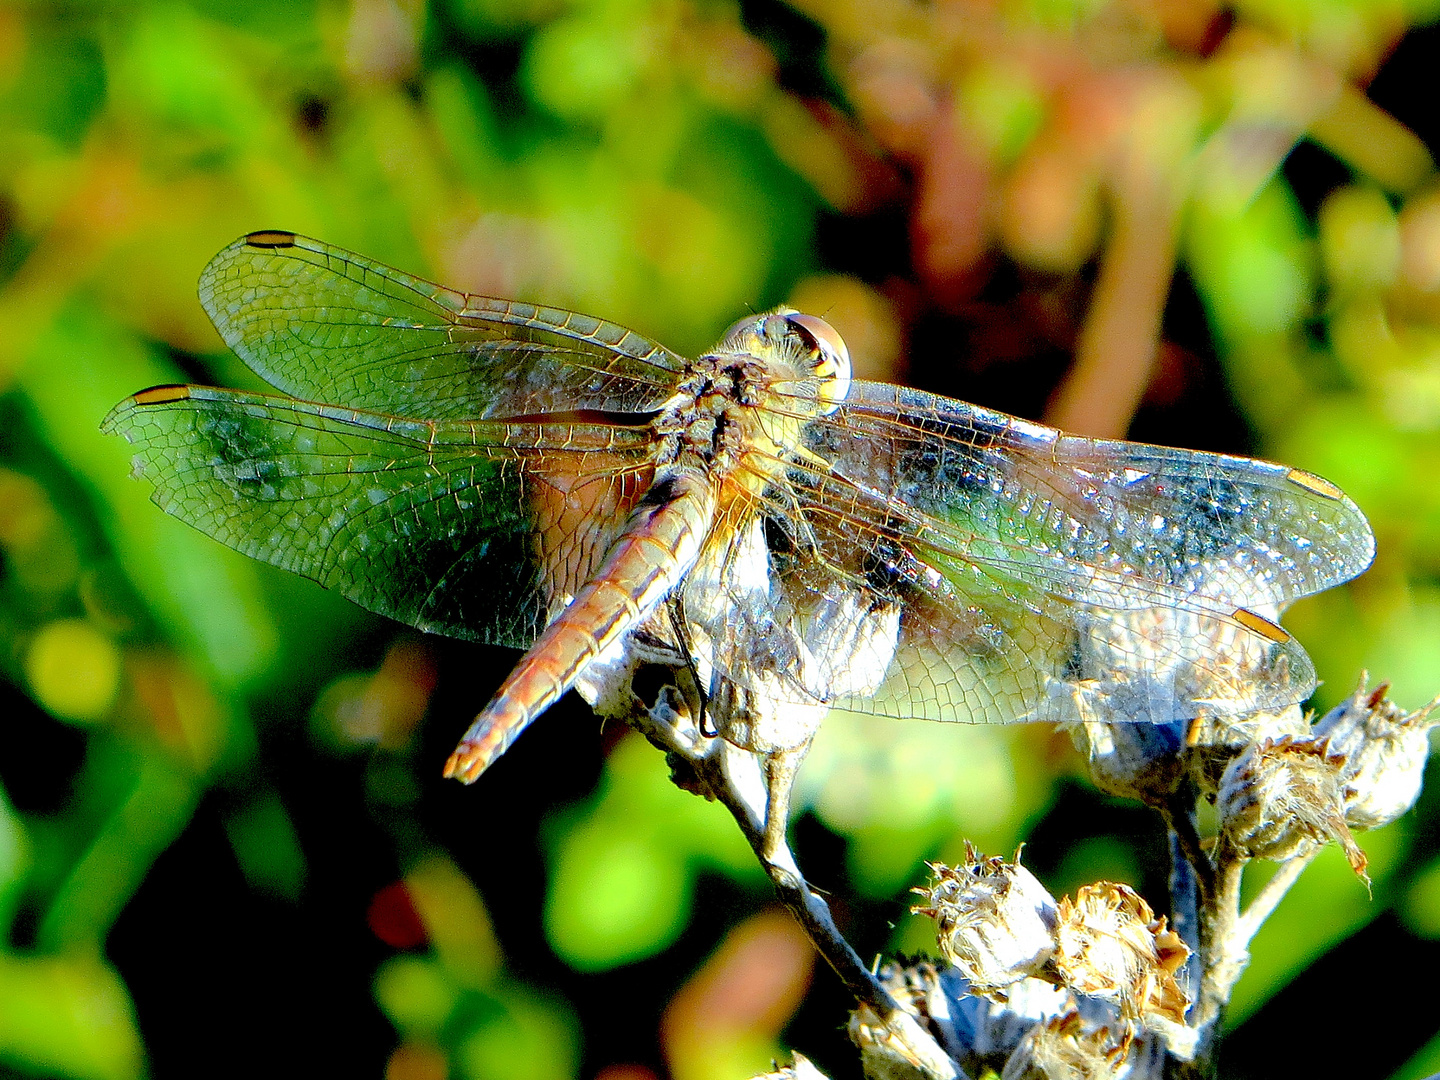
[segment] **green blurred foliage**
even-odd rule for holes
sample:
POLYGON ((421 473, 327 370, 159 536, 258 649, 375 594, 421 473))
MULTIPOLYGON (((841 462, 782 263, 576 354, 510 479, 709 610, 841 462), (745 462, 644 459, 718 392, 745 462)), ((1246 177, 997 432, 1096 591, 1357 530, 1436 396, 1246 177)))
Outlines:
MULTIPOLYGON (((1251 951, 1252 961, 1233 991, 1229 1017, 1237 1025, 1255 1012, 1274 992, 1324 953, 1383 913, 1402 851, 1403 838, 1392 828, 1365 837, 1364 849, 1369 861, 1367 869, 1372 875, 1372 893, 1353 888, 1355 875, 1337 848, 1323 852, 1286 896, 1277 912, 1256 934, 1251 951)), ((1245 884, 1251 893, 1259 879, 1259 875, 1245 884)))
MULTIPOLYGON (((295 228, 458 287, 586 309, 693 352, 739 315, 796 296, 828 311, 874 374, 1008 399, 1060 373, 1027 365, 1046 348, 1082 352, 1093 285, 1135 236, 1193 287, 1201 321, 1185 329, 1178 301, 1153 321, 1200 360, 1133 372, 1141 423, 1196 389, 1185 373, 1213 360, 1251 440, 1205 446, 1262 453, 1331 477, 1372 516, 1382 554, 1362 582, 1297 606, 1287 621, 1315 655, 1328 705, 1367 667, 1412 708, 1440 690, 1440 192, 1426 144, 1363 94, 1402 33, 1440 15, 1436 4, 1276 0, 1219 7, 1095 0, 941 6, 708 0, 203 0, 91 5, 32 0, 0 9, 0 643, 7 716, 0 727, 0 1062, 28 1074, 121 1080, 164 1071, 178 1051, 145 1041, 197 986, 158 990, 124 942, 126 921, 166 935, 175 909, 205 914, 203 899, 146 891, 159 860, 221 850, 252 920, 354 928, 346 1031, 388 1019, 379 1053, 388 1077, 570 1078, 636 1059, 658 1071, 668 1050, 655 1020, 704 955, 767 901, 765 882, 721 809, 675 789, 653 747, 623 738, 531 837, 477 790, 435 812, 435 750, 484 697, 467 665, 464 702, 439 715, 435 655, 313 587, 251 563, 162 515, 129 477, 127 448, 97 431, 109 406, 141 386, 192 379, 258 387, 208 326, 193 293, 203 263, 241 232, 295 228), (544 875, 524 920, 503 892, 530 871, 544 875), (1134 206, 1164 207, 1163 228, 1123 229, 1134 206), (1046 326, 1018 349, 1005 310, 1046 326), (409 898, 409 916, 375 908, 387 883, 409 898), (352 833, 371 846, 338 856, 325 845, 352 833), (298 754, 323 778, 284 767, 298 754), (645 1034, 615 1033, 617 1013, 645 1034)), ((1023 840, 1056 893, 1101 876, 1163 891, 1154 841, 1081 781, 1079 763, 1051 732, 835 719, 824 728, 800 781, 801 857, 839 902, 862 951, 929 946, 903 898, 929 858, 957 858, 962 836, 1006 854, 1023 840)), ((1260 935, 1234 1005, 1238 1037, 1313 989, 1305 974, 1398 913, 1414 948, 1432 948, 1440 927, 1435 798, 1404 823, 1367 838, 1374 899, 1329 854, 1310 870, 1260 935)), ((1400 1077, 1440 1069, 1433 1017, 1388 1038, 1415 1056, 1400 1077)), ((269 998, 308 977, 298 960, 248 991, 262 1045, 269 998)), ((1068 385, 1099 411, 1124 379, 1085 384, 1083 354, 1068 385)), ((553 778, 536 755, 518 789, 543 806, 553 778)), ((1229 404, 1199 401, 1184 431, 1209 432, 1229 404)), ((839 1041, 837 1015, 804 1019, 793 1030, 839 1041)), ((772 1029, 727 1034, 732 1046, 771 1045, 772 1029)), ((342 1008, 316 992, 306 1003, 318 1023, 342 1008)))
POLYGON ((639 736, 630 734, 609 756, 604 777, 592 800, 553 818, 549 890, 545 912, 546 935, 557 954, 579 970, 601 970, 650 956, 673 944, 689 921, 693 895, 702 872, 724 873, 759 885, 765 877, 732 819, 719 804, 697 799, 672 785, 662 757, 639 736))
POLYGON ((140 1074, 144 1056, 125 988, 111 967, 82 952, 75 955, 30 956, 0 956, 0 1043, 5 1047, 6 1056, 39 1072, 92 1080, 120 1080, 140 1074))
POLYGON ((1416 874, 1403 904, 1402 911, 1407 921, 1417 934, 1430 938, 1440 938, 1440 860, 1434 860, 1425 868, 1416 874))

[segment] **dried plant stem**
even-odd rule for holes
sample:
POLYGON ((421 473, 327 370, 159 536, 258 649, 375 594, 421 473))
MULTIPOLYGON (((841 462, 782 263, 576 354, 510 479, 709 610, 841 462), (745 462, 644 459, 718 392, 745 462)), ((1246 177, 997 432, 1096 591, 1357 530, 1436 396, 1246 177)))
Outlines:
POLYGON ((664 691, 651 709, 633 696, 623 718, 667 753, 674 781, 683 788, 721 803, 732 815, 771 880, 778 897, 796 919, 816 949, 849 990, 869 1023, 883 1030, 888 1051, 909 1063, 917 1080, 953 1080, 962 1075, 956 1065, 915 1017, 901 1009, 873 972, 868 969, 836 925, 827 903, 805 880, 786 838, 790 790, 805 748, 780 754, 762 755, 701 734, 682 703, 664 691))
POLYGON ((1171 870, 1168 883, 1171 901, 1171 925, 1185 943, 1191 954, 1186 964, 1184 989, 1193 1001, 1195 987, 1199 981, 1200 948, 1198 927, 1200 903, 1199 872, 1180 841, 1177 831, 1172 827, 1169 832, 1171 870))
POLYGON ((836 926, 828 905, 807 883, 785 838, 783 820, 772 826, 771 803, 788 811, 789 788, 797 761, 771 761, 719 739, 700 736, 663 697, 653 709, 646 709, 637 698, 626 720, 668 753, 677 784, 723 804, 730 812, 770 878, 781 902, 791 911, 817 949, 859 1003, 869 1006, 880 1018, 901 1013, 893 998, 863 962, 836 926))
POLYGON ((1176 793, 1159 811, 1168 828, 1171 857, 1170 891, 1173 926, 1193 952, 1187 963, 1187 991, 1194 1002, 1187 1019, 1201 1033, 1195 1055, 1189 1062, 1172 1058, 1167 1064, 1166 1076, 1171 1080, 1201 1080, 1212 1075, 1218 1046, 1219 1018, 1224 1002, 1203 1005, 1212 979, 1211 961, 1216 951, 1217 919, 1217 895, 1219 888, 1215 864, 1203 849, 1195 815, 1193 793, 1187 790, 1176 793))
POLYGON ((1197 829, 1193 792, 1181 790, 1159 810, 1169 830, 1172 863, 1171 876, 1172 912, 1175 928, 1196 951, 1193 956, 1194 1004, 1187 1019, 1200 1034, 1196 1057, 1191 1063, 1177 1062, 1167 1075, 1188 1079, 1212 1075, 1224 1009, 1249 960, 1248 947, 1255 934, 1314 857, 1315 851, 1285 861, 1242 913, 1239 900, 1246 858, 1222 838, 1216 843, 1213 854, 1207 854, 1197 829))
POLYGON ((1274 875, 1265 884, 1240 916, 1235 927, 1236 938, 1240 946, 1247 949, 1255 934, 1272 913, 1289 890, 1319 852, 1318 847, 1308 852, 1296 856, 1281 864, 1274 875))
POLYGON ((1216 854, 1218 887, 1213 902, 1202 907, 1200 922, 1203 971, 1199 993, 1191 1021, 1202 1033, 1202 1046, 1214 1047, 1221 1017, 1235 985, 1249 962, 1249 946, 1255 934, 1313 859, 1315 851, 1299 855, 1284 862, 1243 913, 1239 902, 1245 859, 1222 840, 1216 854))
POLYGON ((1243 867, 1243 861, 1217 852, 1216 889, 1209 902, 1202 904, 1199 923, 1202 960, 1201 984, 1191 1018, 1192 1025, 1202 1032, 1202 1044, 1213 1046, 1224 1007, 1228 1003, 1230 991, 1248 961, 1248 954, 1243 948, 1235 949, 1234 929, 1239 919, 1239 898, 1243 867))
POLYGON ((1179 793, 1159 809, 1176 849, 1172 854, 1172 864, 1176 854, 1188 865, 1200 908, 1213 905, 1216 885, 1214 864, 1204 851, 1195 816, 1193 793, 1187 797, 1179 793))

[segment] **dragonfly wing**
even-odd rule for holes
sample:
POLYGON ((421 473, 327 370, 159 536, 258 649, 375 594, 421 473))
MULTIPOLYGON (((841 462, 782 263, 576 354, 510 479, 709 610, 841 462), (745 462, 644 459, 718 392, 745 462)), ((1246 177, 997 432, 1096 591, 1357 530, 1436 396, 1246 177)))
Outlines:
POLYGON ((1284 603, 1351 578, 1371 561, 1374 540, 1362 515, 1342 493, 1318 477, 1255 460, 1077 438, 977 407, 902 388, 860 383, 843 407, 808 424, 802 455, 767 497, 772 577, 769 598, 796 639, 775 651, 845 653, 837 628, 848 623, 864 679, 893 647, 879 690, 832 681, 831 696, 865 712, 973 721, 1074 718, 1077 700, 1107 715, 1165 721, 1195 716, 1199 708, 1237 713, 1299 701, 1313 689, 1314 669, 1298 643, 1273 622, 1284 603), (875 631, 899 612, 894 638, 875 631))
POLYGON ((575 424, 422 423, 273 396, 173 385, 144 391, 122 402, 104 421, 104 431, 122 434, 135 446, 135 471, 154 484, 154 500, 167 512, 247 555, 311 578, 369 609, 427 631, 526 648, 593 570, 649 481, 644 430, 575 424))
POLYGON ((816 420, 807 432, 813 450, 834 466, 825 483, 847 490, 860 489, 911 510, 910 532, 958 555, 1003 566, 1069 598, 1119 607, 1210 601, 1215 608, 1281 605, 1350 580, 1367 568, 1374 556, 1374 535, 1355 503, 1321 477, 1265 461, 1125 442, 1081 438, 958 401, 886 384, 856 383, 845 409, 816 420))
POLYGON ((1279 708, 1308 697, 1316 684, 1313 665, 1297 641, 1263 616, 1251 613, 1254 626, 1193 608, 1114 609, 1041 595, 1019 600, 1012 586, 983 572, 952 576, 941 589, 920 589, 904 601, 897 655, 876 695, 848 700, 850 710, 968 722, 1131 720, 1164 723, 1193 718, 1201 712, 1236 714, 1279 708))
POLYGON ((447 289, 318 241, 288 233, 252 233, 226 247, 202 271, 199 300, 227 344, 268 383, 290 395, 311 401, 329 401, 415 419, 450 420, 524 416, 582 410, 635 414, 655 409, 671 396, 684 360, 617 324, 558 309, 482 297, 447 289))

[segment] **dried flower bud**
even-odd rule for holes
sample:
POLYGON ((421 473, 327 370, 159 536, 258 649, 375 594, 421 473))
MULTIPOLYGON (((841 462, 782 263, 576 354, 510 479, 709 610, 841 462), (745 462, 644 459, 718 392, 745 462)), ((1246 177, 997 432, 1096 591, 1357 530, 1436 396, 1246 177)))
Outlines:
POLYGON ((1072 1010, 1033 1026, 1006 1063, 1001 1076, 1003 1080, 1159 1080, 1163 1075, 1165 1055, 1158 1042, 1144 1038, 1132 1040, 1126 1032, 1118 1032, 1110 1026, 1088 1019, 1077 1009, 1072 1010))
POLYGON ((1099 789, 1107 793, 1153 805, 1160 805, 1173 793, 1184 776, 1186 723, 1157 724, 1126 722, 1113 723, 1096 720, 1082 720, 1067 725, 1075 748, 1086 757, 1091 778, 1099 789))
POLYGON ((1256 743, 1232 761, 1223 774, 1217 798, 1221 836, 1246 857, 1285 861, 1333 840, 1341 844, 1354 871, 1364 878, 1365 856, 1355 843, 1346 822, 1342 795, 1345 758, 1329 752, 1324 739, 1295 740, 1284 738, 1256 743))
MULTIPOLYGON (((1074 1005, 1067 990, 1036 978, 1027 978, 1012 985, 1007 991, 1007 1002, 1000 1003, 966 992, 951 1001, 953 1027, 967 1054, 951 1054, 971 1073, 978 1076, 1000 1071, 1026 1033, 1037 1024, 1058 1015, 1074 1005)), ((963 979, 956 979, 952 989, 969 986, 963 979)))
POLYGON ((883 964, 878 973, 880 980, 901 1007, 917 1016, 945 1051, 970 1077, 998 1073, 1023 1037, 1036 1023, 1054 1017, 1074 1005, 1067 991, 1035 978, 1023 979, 1007 988, 1007 1001, 1002 1003, 972 993, 969 982, 953 967, 938 969, 934 963, 922 960, 906 966, 895 963, 883 964))
POLYGON ((1173 1024, 1184 1024, 1189 1001, 1174 977, 1190 954, 1184 943, 1132 888, 1122 884, 1103 882, 1079 888, 1072 903, 1068 897, 1060 900, 1055 936, 1058 946, 1053 962, 1063 984, 1078 993, 1097 996, 1115 1002, 1124 1021, 1137 1021, 1156 1015, 1173 1024))
POLYGON ((1346 760, 1341 770, 1345 821, 1355 830, 1373 829, 1388 824, 1409 810, 1419 796, 1429 749, 1428 729, 1440 723, 1440 698, 1414 713, 1404 713, 1385 696, 1386 683, 1369 692, 1364 674, 1356 690, 1350 697, 1322 717, 1314 726, 1314 738, 1325 740, 1332 755, 1343 755, 1346 760))
POLYGON ((1107 1080, 1115 1076, 1125 1053, 1119 1042, 1104 1026, 1088 1029, 1077 1012, 1072 1011, 1034 1026, 1010 1057, 1001 1076, 1003 1080, 1058 1080, 1062 1078, 1080 1080, 1107 1080))
POLYGON ((859 1050, 865 1077, 875 1080, 956 1080, 957 1070, 951 1057, 944 1051, 917 1017, 902 1008, 883 1019, 868 1005, 861 1004, 851 1015, 847 1033, 859 1050))
MULTIPOLYGON (((900 1008, 913 1019, 918 1027, 938 1042, 940 1050, 949 1058, 955 1058, 955 1050, 945 1042, 948 1002, 941 986, 941 976, 932 962, 921 961, 909 966, 896 963, 885 963, 876 974, 900 1008)), ((885 1025, 870 1007, 862 1005, 851 1014, 849 1036, 860 1050, 866 1077, 886 1077, 895 1080, 915 1080, 928 1075, 924 1063, 918 1060, 913 1040, 893 1022, 885 1025)))
POLYGON ((981 858, 967 840, 966 865, 953 868, 931 863, 933 877, 929 888, 914 890, 925 897, 928 905, 912 909, 936 919, 938 943, 943 954, 969 981, 973 992, 1004 1002, 1007 988, 1019 980, 1045 970, 1055 948, 1056 903, 1036 878, 1016 860, 1009 863, 999 857, 981 858))
POLYGON ((877 972, 879 980, 900 1007, 917 1018, 937 1039, 945 1050, 953 1059, 964 1048, 953 1044, 951 1007, 945 977, 932 961, 922 959, 908 965, 894 962, 883 963, 877 972))
POLYGON ((1276 712, 1261 712, 1238 715, 1204 715, 1191 722, 1186 738, 1189 749, 1188 761, 1191 775, 1201 793, 1210 796, 1217 794, 1224 771, 1234 759, 1255 743, 1267 740, 1277 741, 1283 738, 1304 740, 1310 736, 1310 728, 1298 703, 1276 712))

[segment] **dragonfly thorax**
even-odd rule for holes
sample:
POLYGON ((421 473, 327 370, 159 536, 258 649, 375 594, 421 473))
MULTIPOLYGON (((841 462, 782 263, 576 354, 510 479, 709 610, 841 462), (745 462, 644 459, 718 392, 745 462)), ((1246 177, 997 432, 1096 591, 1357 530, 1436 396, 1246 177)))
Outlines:
POLYGON ((747 452, 753 452, 770 464, 750 470, 763 477, 798 446, 803 426, 814 417, 832 413, 847 396, 851 382, 849 354, 839 335, 823 320, 784 307, 772 312, 747 318, 734 324, 715 348, 691 362, 674 395, 660 411, 652 425, 665 448, 656 460, 661 466, 686 459, 712 473, 728 474, 747 452))

